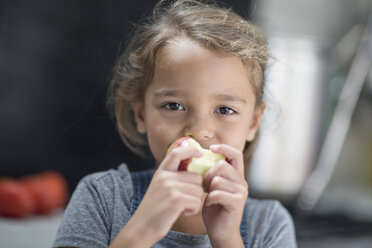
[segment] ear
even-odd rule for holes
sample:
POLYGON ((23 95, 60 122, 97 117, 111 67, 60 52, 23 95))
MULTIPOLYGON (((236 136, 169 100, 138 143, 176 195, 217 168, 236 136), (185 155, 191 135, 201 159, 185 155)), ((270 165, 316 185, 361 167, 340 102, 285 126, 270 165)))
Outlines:
POLYGON ((263 101, 261 104, 254 109, 254 114, 253 112, 252 120, 251 124, 249 128, 248 134, 246 138, 247 141, 250 142, 254 140, 257 132, 259 128, 261 118, 263 114, 266 107, 266 105, 263 101))
POLYGON ((146 124, 144 115, 145 111, 144 104, 142 101, 133 101, 132 100, 131 105, 133 111, 134 117, 136 123, 137 129, 138 132, 142 134, 146 133, 146 124))

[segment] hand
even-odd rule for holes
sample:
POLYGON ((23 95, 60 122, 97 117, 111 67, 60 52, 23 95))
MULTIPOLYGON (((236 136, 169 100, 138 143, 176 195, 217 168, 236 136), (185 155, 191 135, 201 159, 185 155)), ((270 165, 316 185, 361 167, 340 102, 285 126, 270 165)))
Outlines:
POLYGON ((196 214, 200 211, 202 203, 202 197, 204 193, 202 186, 202 178, 201 174, 184 171, 177 171, 179 165, 182 160, 192 157, 201 157, 202 155, 195 147, 179 147, 172 149, 159 166, 154 175, 147 191, 141 203, 135 213, 127 224, 120 233, 122 242, 115 240, 114 243, 119 244, 124 244, 128 247, 148 247, 155 243, 166 235, 174 223, 181 214, 188 215, 196 214), (137 238, 136 243, 128 241, 128 239, 134 239, 137 238), (136 234, 134 230, 139 230, 136 234), (137 237, 132 237, 134 235, 137 237))
POLYGON ((204 222, 206 226, 211 242, 214 247, 243 247, 242 239, 240 233, 240 226, 246 201, 248 196, 248 185, 244 176, 244 165, 242 152, 230 146, 224 145, 215 145, 211 146, 210 150, 216 153, 222 154, 228 159, 230 163, 224 161, 220 161, 207 172, 204 179, 204 188, 207 193, 202 213, 204 222))

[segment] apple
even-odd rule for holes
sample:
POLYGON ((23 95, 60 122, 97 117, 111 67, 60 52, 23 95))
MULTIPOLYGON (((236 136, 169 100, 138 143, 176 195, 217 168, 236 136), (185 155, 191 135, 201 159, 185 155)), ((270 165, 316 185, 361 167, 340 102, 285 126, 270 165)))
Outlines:
POLYGON ((203 177, 206 172, 220 160, 226 160, 225 156, 220 154, 214 153, 208 149, 204 149, 197 141, 190 137, 183 137, 176 140, 168 149, 167 154, 173 149, 177 147, 191 146, 196 148, 203 153, 202 157, 196 158, 191 158, 181 161, 181 162, 178 168, 179 171, 187 171, 200 173, 203 177))

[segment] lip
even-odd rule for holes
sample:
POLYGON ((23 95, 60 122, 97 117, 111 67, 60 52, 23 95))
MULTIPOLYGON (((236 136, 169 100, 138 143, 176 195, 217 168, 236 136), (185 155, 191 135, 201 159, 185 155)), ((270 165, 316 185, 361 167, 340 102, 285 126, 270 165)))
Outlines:
POLYGON ((170 143, 168 145, 168 149, 173 145, 175 141, 179 140, 179 139, 188 137, 193 139, 200 144, 200 146, 204 149, 208 149, 209 151, 210 146, 214 144, 220 144, 217 142, 210 142, 206 143, 198 140, 192 137, 186 136, 183 136, 179 137, 175 139, 170 143))
POLYGON ((200 145, 203 149, 208 149, 209 151, 210 146, 214 144, 219 144, 216 142, 210 142, 206 143, 200 142, 197 140, 196 140, 200 145))

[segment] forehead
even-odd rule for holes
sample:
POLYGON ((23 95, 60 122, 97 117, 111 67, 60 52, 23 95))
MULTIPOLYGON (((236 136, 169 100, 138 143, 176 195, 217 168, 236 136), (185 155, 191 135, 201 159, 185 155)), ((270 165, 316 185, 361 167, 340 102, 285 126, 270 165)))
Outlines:
POLYGON ((252 95, 252 88, 249 79, 249 70, 238 57, 222 55, 195 42, 187 39, 177 39, 169 42, 159 50, 156 57, 153 78, 151 85, 156 88, 169 87, 178 88, 187 87, 190 89, 206 91, 221 94, 226 90, 245 98, 252 95))
POLYGON ((193 41, 187 38, 180 38, 182 37, 170 40, 163 46, 159 50, 156 56, 156 66, 170 66, 182 64, 189 62, 189 61, 198 62, 197 66, 203 65, 214 62, 215 67, 216 66, 228 63, 232 64, 235 68, 234 69, 246 74, 248 69, 244 66, 242 61, 238 57, 231 55, 223 54, 219 53, 211 48, 207 48, 195 41, 193 41))

